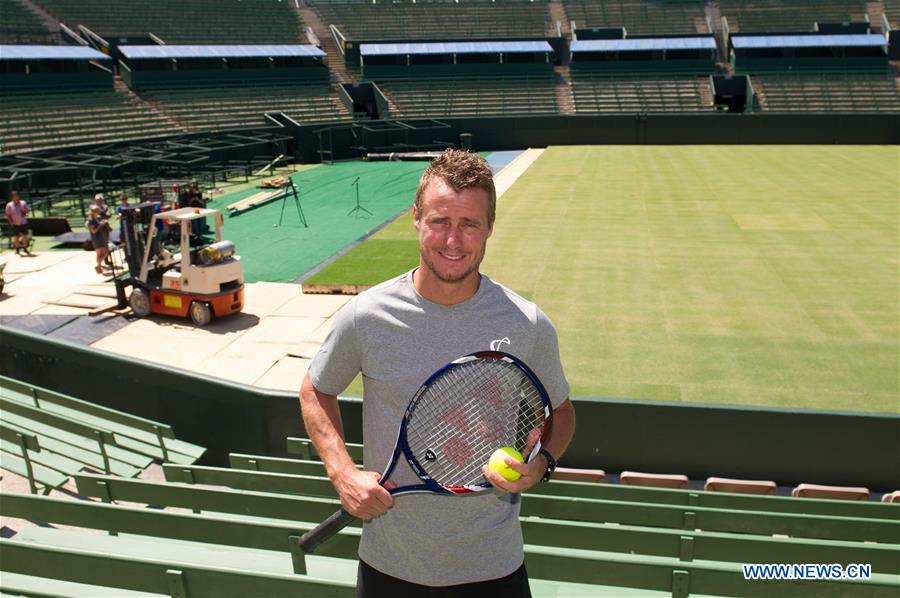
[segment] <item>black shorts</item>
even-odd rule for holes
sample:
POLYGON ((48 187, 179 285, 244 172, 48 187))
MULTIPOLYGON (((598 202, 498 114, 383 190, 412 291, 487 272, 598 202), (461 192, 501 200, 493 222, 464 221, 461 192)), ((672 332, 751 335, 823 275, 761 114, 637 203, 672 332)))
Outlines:
POLYGON ((396 598, 400 596, 410 598, 531 598, 527 572, 524 563, 514 572, 502 578, 458 585, 437 587, 426 586, 410 582, 382 573, 360 560, 358 569, 357 598, 396 598))
POLYGON ((25 235, 29 233, 29 228, 27 224, 21 225, 16 225, 11 225, 12 235, 25 235))

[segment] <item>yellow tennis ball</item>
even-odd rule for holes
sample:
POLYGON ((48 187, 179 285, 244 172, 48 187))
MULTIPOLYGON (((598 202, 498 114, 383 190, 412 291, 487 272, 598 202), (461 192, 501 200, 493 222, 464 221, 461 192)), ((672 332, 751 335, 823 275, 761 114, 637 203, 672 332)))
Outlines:
POLYGON ((489 469, 498 473, 507 480, 512 481, 518 480, 521 476, 521 474, 508 466, 504 460, 508 456, 520 462, 523 462, 523 457, 518 451, 511 447, 503 447, 494 451, 489 460, 489 469))

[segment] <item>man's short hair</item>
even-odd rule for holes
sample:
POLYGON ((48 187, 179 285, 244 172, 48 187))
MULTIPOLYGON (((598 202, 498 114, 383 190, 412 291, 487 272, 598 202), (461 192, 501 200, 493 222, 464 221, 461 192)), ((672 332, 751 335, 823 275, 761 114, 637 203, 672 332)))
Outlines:
POLYGON ((439 156, 433 159, 421 178, 415 197, 415 205, 417 209, 421 210, 425 190, 432 181, 436 179, 442 180, 455 191, 459 192, 468 189, 483 189, 488 195, 488 216, 489 224, 493 224, 495 218, 496 202, 496 193, 492 173, 486 161, 482 157, 465 150, 451 149, 446 150, 439 156))

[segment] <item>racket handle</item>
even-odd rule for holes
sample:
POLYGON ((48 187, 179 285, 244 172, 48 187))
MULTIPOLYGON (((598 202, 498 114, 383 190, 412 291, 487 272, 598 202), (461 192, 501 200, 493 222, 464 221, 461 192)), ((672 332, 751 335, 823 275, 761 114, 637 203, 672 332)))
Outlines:
POLYGON ((299 544, 304 553, 310 554, 314 552, 319 545, 329 539, 355 520, 357 518, 342 508, 341 508, 317 526, 301 536, 299 544))

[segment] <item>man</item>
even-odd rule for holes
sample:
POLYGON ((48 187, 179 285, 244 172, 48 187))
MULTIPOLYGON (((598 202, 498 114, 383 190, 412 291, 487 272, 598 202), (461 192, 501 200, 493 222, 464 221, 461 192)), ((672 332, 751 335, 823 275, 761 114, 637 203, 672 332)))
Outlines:
POLYGON ((29 249, 28 212, 28 208, 26 203, 22 201, 17 191, 11 191, 10 196, 10 200, 5 207, 5 215, 11 227, 13 244, 16 254, 20 255, 23 249, 27 255, 32 255, 29 249))
MULTIPOLYGON (((351 513, 365 520, 359 553, 358 595, 366 597, 406 592, 410 596, 530 596, 519 519, 519 493, 541 481, 552 470, 574 433, 574 412, 560 361, 556 333, 548 318, 536 306, 478 272, 493 228, 496 198, 491 171, 483 159, 463 151, 447 150, 423 174, 412 210, 419 237, 420 263, 416 269, 357 296, 341 310, 327 339, 312 362, 301 389, 300 401, 306 428, 345 507, 351 513), (435 369, 464 354, 493 348, 503 349, 529 364, 547 388, 554 408, 554 432, 546 447, 554 463, 542 454, 527 464, 507 463, 523 475, 514 483, 485 468, 485 476, 497 490, 464 497, 418 494, 394 498, 378 483, 379 473, 389 462, 399 423, 411 396, 435 369), (363 422, 365 471, 356 470, 344 446, 342 424, 336 397, 361 371, 364 383, 363 422)), ((400 486, 417 479, 402 459, 392 477, 400 486)))

